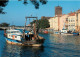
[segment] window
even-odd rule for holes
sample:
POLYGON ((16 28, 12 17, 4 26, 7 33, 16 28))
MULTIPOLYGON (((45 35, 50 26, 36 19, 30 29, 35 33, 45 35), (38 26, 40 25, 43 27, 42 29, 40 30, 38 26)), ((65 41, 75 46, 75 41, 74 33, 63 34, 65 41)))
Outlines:
POLYGON ((68 21, 68 18, 66 18, 66 21, 68 21))
POLYGON ((71 22, 73 21, 72 19, 71 22))
POLYGON ((69 26, 70 26, 70 25, 69 24, 69 26))
POLYGON ((70 23, 70 20, 69 21, 70 23))
POLYGON ((17 36, 14 37, 17 38, 17 36))

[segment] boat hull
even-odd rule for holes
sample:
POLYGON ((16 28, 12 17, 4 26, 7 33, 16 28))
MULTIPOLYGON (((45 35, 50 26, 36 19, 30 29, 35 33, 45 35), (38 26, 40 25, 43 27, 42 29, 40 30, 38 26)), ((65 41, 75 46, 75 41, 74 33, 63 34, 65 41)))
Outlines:
POLYGON ((7 43, 11 44, 15 44, 22 45, 22 42, 20 41, 15 40, 11 39, 10 39, 6 37, 7 38, 5 38, 7 43))
POLYGON ((12 44, 25 46, 42 46, 42 44, 35 44, 37 43, 33 44, 25 44, 21 41, 13 40, 14 39, 5 38, 7 43, 12 44))
POLYGON ((42 33, 47 34, 48 34, 48 31, 45 31, 42 33))
POLYGON ((78 33, 73 33, 73 35, 77 35, 76 36, 80 34, 78 33))

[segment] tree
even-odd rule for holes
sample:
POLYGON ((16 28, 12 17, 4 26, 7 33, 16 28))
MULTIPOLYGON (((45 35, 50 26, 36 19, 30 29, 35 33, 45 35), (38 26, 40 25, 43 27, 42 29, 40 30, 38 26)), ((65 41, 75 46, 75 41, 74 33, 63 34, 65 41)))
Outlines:
POLYGON ((0 3, 0 14, 5 14, 5 12, 3 12, 3 7, 4 7, 8 4, 8 0, 1 0, 0 3))
POLYGON ((10 25, 7 23, 1 23, 0 26, 3 27, 8 27, 10 25))
POLYGON ((32 23, 31 21, 31 24, 36 23, 37 24, 37 28, 40 29, 44 29, 50 27, 49 21, 46 19, 39 19, 38 21, 37 19, 37 23, 35 19, 32 23))
MULTIPOLYGON (((39 9, 39 3, 46 4, 47 2, 47 0, 30 0, 33 5, 34 5, 36 9, 39 9)), ((0 14, 5 14, 5 12, 3 12, 3 7, 7 6, 7 5, 9 1, 10 0, 0 0, 0 14)), ((26 0, 24 0, 23 4, 28 4, 28 1, 26 0)), ((22 0, 17 0, 20 1, 22 0)))
POLYGON ((47 19, 40 19, 39 22, 39 26, 42 30, 43 29, 50 27, 49 22, 47 19))

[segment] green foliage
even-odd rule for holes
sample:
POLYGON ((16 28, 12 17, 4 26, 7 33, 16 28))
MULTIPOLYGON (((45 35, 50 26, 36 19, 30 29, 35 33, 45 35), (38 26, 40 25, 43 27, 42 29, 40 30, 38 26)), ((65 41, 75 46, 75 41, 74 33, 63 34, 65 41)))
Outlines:
POLYGON ((8 0, 0 0, 0 14, 5 14, 5 12, 3 12, 3 8, 8 4, 8 0))
POLYGON ((30 22, 31 26, 33 23, 36 23, 36 20, 32 21, 34 22, 30 22))
POLYGON ((50 26, 48 20, 46 19, 40 19, 39 22, 39 27, 42 29, 48 28, 50 26))
POLYGON ((3 27, 8 27, 10 25, 7 23, 1 23, 0 26, 3 27))
POLYGON ((50 27, 49 21, 46 19, 42 19, 38 20, 36 21, 38 22, 34 21, 30 23, 32 24, 36 22, 37 25, 39 29, 44 29, 50 27))

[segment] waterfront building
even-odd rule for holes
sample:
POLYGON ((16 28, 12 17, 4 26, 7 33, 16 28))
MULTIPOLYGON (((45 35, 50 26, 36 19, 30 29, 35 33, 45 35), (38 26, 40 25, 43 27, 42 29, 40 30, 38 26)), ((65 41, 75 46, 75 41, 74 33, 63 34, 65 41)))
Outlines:
POLYGON ((60 18, 62 15, 62 7, 58 6, 56 7, 55 8, 55 16, 49 19, 48 19, 50 23, 50 29, 51 27, 54 31, 55 30, 59 31, 61 26, 60 25, 60 18))
POLYGON ((54 29, 52 30, 58 30, 56 31, 60 30, 60 18, 62 15, 62 7, 58 6, 56 6, 55 9, 55 16, 51 18, 48 19, 50 23, 50 28, 54 29))
POLYGON ((55 8, 55 16, 53 17, 49 17, 48 19, 50 23, 50 28, 56 31, 57 29, 57 31, 61 31, 63 29, 67 29, 67 31, 79 31, 80 33, 80 21, 79 23, 80 19, 80 9, 75 12, 73 12, 66 14, 62 14, 62 7, 58 6, 56 7, 55 8))
POLYGON ((50 28, 54 28, 52 29, 59 31, 63 29, 69 29, 65 27, 67 26, 65 25, 69 25, 67 24, 68 22, 67 21, 68 15, 62 15, 61 17, 57 17, 57 16, 49 19, 50 24, 50 28))
POLYGON ((59 30, 66 29, 67 29, 66 25, 68 25, 67 22, 68 24, 67 19, 68 15, 65 14, 61 16, 59 20, 59 26, 60 24, 59 29, 59 30))
POLYGON ((71 31, 75 31, 76 27, 76 13, 74 12, 72 12, 68 14, 68 30, 71 31))
POLYGON ((58 17, 54 17, 49 19, 50 24, 50 28, 55 29, 53 30, 58 30, 58 17))
POLYGON ((54 28, 52 29, 57 30, 59 31, 63 29, 67 29, 69 31, 70 30, 71 31, 75 31, 76 29, 76 13, 74 12, 72 12, 68 14, 65 14, 59 17, 60 16, 56 16, 54 17, 49 19, 50 24, 50 28, 54 28))
POLYGON ((76 11, 76 31, 79 31, 80 33, 80 9, 76 11))

